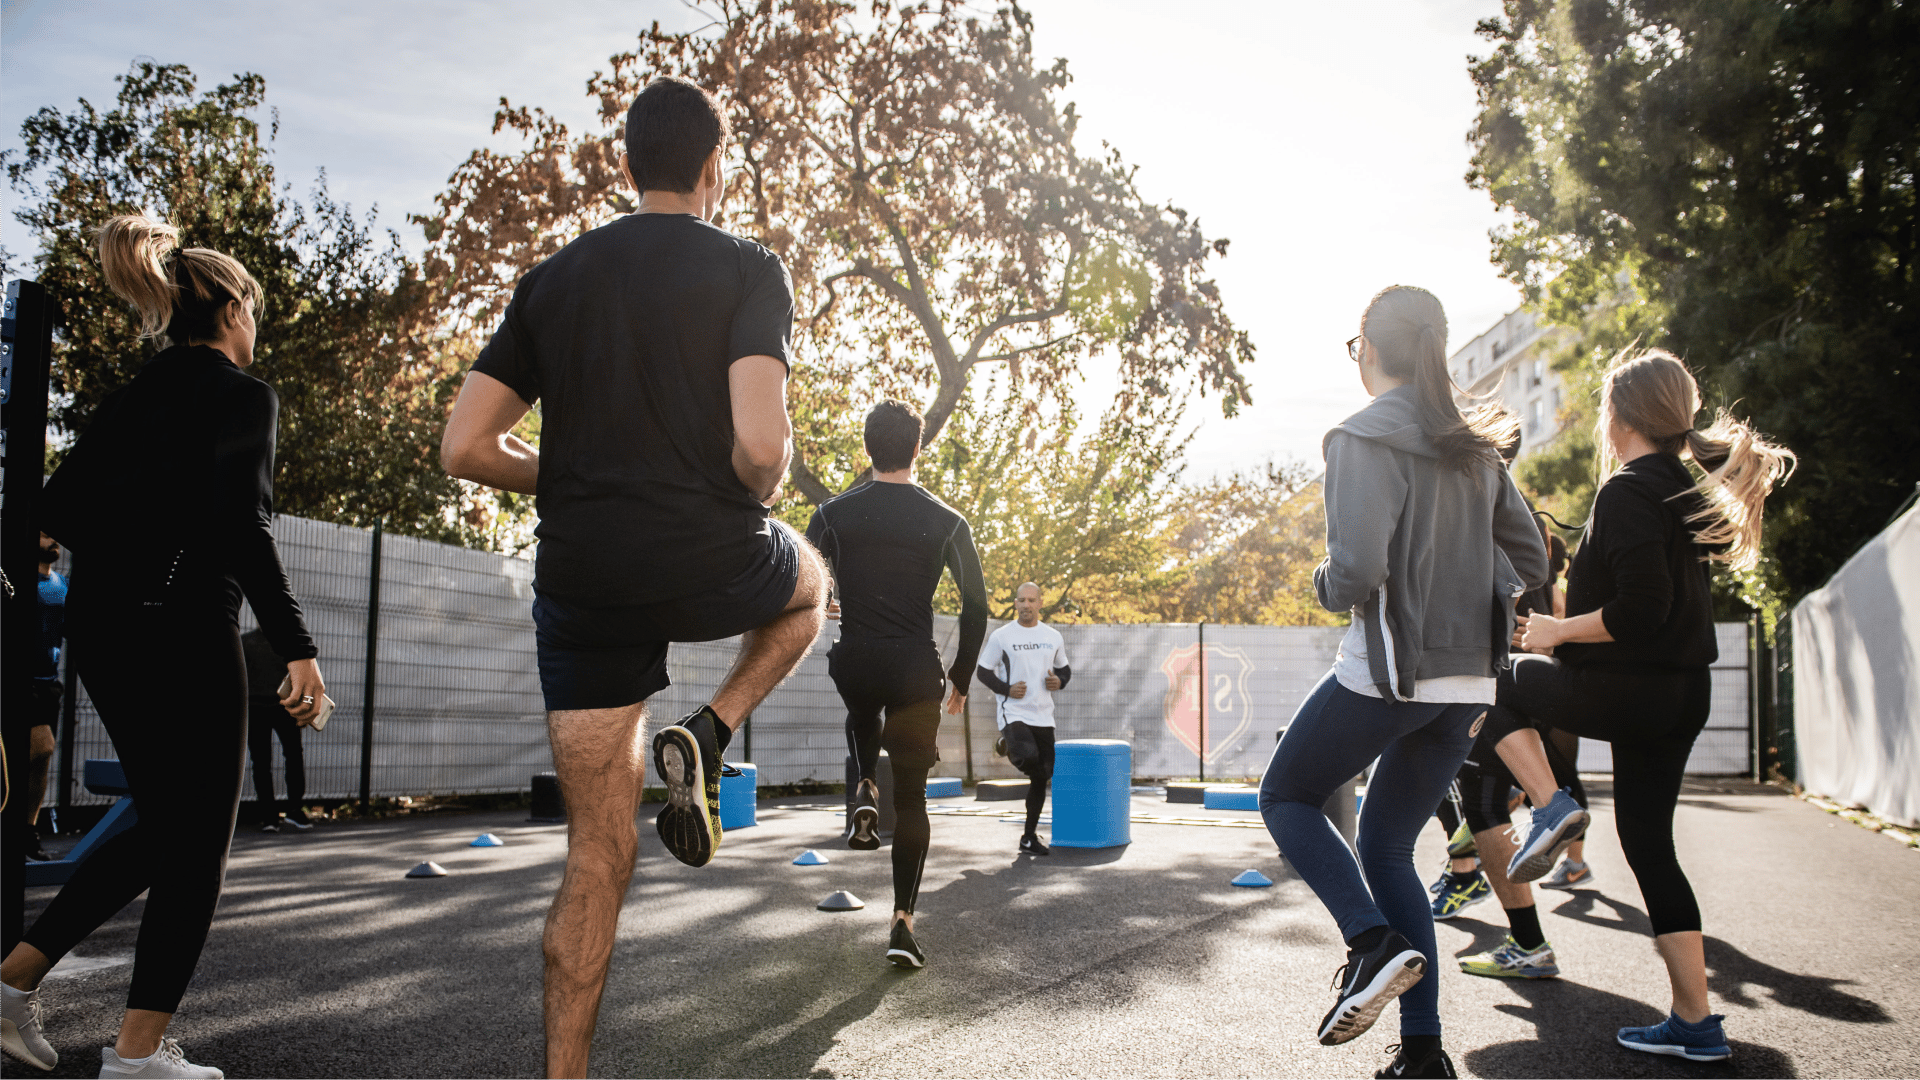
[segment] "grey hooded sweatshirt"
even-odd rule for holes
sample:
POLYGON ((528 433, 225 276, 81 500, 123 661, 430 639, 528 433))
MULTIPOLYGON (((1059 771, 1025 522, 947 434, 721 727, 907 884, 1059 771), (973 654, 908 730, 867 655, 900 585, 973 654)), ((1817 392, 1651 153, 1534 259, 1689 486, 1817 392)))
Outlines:
POLYGON ((1353 612, 1364 620, 1372 681, 1385 700, 1413 700, 1416 680, 1455 676, 1491 677, 1508 665, 1508 646, 1515 621, 1513 599, 1548 580, 1548 556, 1529 508, 1506 470, 1490 462, 1462 470, 1440 466, 1437 449, 1418 424, 1415 389, 1410 385, 1391 389, 1328 433, 1324 440, 1328 556, 1313 575, 1319 602, 1329 610, 1353 612))

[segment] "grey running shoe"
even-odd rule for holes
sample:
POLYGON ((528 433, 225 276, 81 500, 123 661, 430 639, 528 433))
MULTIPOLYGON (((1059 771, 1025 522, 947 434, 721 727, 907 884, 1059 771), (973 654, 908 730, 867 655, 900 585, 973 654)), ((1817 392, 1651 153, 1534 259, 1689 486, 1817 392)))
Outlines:
POLYGON ((905 920, 895 920, 891 931, 887 957, 890 962, 902 968, 917 969, 924 967, 925 958, 905 920))
POLYGON ((102 1064, 98 1076, 104 1080, 108 1078, 175 1078, 179 1080, 223 1080, 225 1074, 217 1068, 197 1065, 187 1060, 177 1041, 170 1037, 163 1039, 158 1050, 147 1058, 123 1059, 110 1047, 102 1047, 102 1064))
POLYGON ((42 1016, 38 990, 24 991, 0 984, 0 1035, 0 1048, 9 1056, 40 1070, 52 1070, 58 1062, 58 1055, 44 1037, 41 1025, 42 1016))
POLYGON ((721 840, 719 816, 720 757, 713 729, 718 720, 709 706, 703 706, 677 724, 662 729, 653 740, 655 766, 667 788, 668 804, 656 820, 657 831, 668 851, 685 864, 698 867, 710 862, 721 840))
POLYGON ((1503 943, 1495 949, 1461 958, 1458 965, 1463 973, 1487 977, 1504 978, 1536 979, 1557 977, 1560 973, 1551 945, 1546 942, 1531 950, 1523 949, 1510 934, 1503 943))
POLYGON ((1319 1041, 1324 1045, 1338 1045, 1359 1036, 1371 1027, 1387 1004, 1421 980, 1426 970, 1426 958, 1397 932, 1390 932, 1380 945, 1364 954, 1349 950, 1347 963, 1336 973, 1337 1001, 1319 1027, 1319 1041))
POLYGON ((1590 814, 1575 802, 1567 788, 1555 793, 1547 807, 1534 809, 1525 842, 1521 844, 1511 860, 1508 869, 1509 880, 1516 884, 1531 883, 1546 874, 1589 821, 1590 814))
POLYGON ((1588 863, 1577 863, 1569 859, 1561 861, 1552 874, 1538 882, 1538 887, 1561 890, 1573 890, 1591 888, 1596 880, 1595 874, 1588 863))
POLYGON ((849 848, 859 850, 874 850, 880 848, 880 839, 878 830, 879 816, 877 806, 878 794, 877 785, 872 779, 864 779, 856 787, 855 805, 850 819, 847 843, 849 848))

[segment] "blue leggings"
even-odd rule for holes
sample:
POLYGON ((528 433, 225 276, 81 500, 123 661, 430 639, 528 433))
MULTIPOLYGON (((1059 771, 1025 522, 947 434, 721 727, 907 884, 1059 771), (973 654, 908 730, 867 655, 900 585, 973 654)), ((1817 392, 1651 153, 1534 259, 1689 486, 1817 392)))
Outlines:
POLYGON ((1400 998, 1401 1036, 1440 1036, 1436 943, 1429 898, 1413 862, 1414 843, 1421 828, 1433 815, 1473 743, 1470 730, 1487 705, 1391 702, 1355 693, 1341 686, 1330 671, 1301 705, 1277 747, 1262 781, 1259 803, 1266 822, 1284 857, 1335 917, 1342 937, 1349 940, 1373 927, 1390 926, 1426 955, 1428 975, 1400 998), (1358 828, 1359 863, 1321 809, 1337 788, 1358 774, 1378 756, 1380 762, 1369 784, 1358 828))

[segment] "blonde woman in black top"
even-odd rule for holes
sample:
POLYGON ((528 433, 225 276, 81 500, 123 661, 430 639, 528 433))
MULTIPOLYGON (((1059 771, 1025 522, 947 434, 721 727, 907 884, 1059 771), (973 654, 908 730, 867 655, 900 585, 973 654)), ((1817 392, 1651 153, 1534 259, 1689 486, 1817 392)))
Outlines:
POLYGON ((143 335, 165 346, 128 385, 109 395, 45 489, 45 529, 81 560, 69 594, 68 625, 79 674, 120 757, 140 821, 88 857, 4 961, 6 1051, 34 1068, 51 1069, 58 1058, 39 1028, 38 984, 60 957, 145 891, 146 899, 125 1016, 114 1047, 102 1048, 101 1077, 220 1077, 220 1070, 192 1064, 165 1032, 198 962, 219 896, 241 788, 248 687, 236 619, 243 594, 287 669, 292 688, 281 701, 302 725, 314 719, 325 690, 315 651, 269 532, 277 398, 272 388, 242 370, 252 363, 259 285, 237 260, 204 248, 178 249, 177 229, 141 215, 112 218, 99 233, 100 254, 107 282, 140 316, 143 335))
MULTIPOLYGON (((1536 806, 1555 792, 1536 724, 1613 744, 1615 824, 1627 859, 1641 887, 1658 949, 1667 967, 1673 994, 1671 1015, 1659 1025, 1620 1029, 1616 1041, 1633 1049, 1707 1062, 1731 1056, 1718 1015, 1710 1016, 1699 908, 1673 848, 1672 819, 1688 756, 1710 713, 1710 666, 1717 656, 1707 563, 1720 560, 1745 569, 1757 563, 1765 495, 1791 472, 1795 456, 1723 412, 1705 432, 1692 428, 1701 400, 1694 379, 1679 359, 1658 350, 1616 359, 1604 383, 1598 427, 1610 457, 1619 464, 1597 492, 1584 539, 1572 561, 1564 618, 1538 612, 1524 620, 1518 636, 1528 652, 1502 675, 1486 734, 1536 806), (1681 458, 1684 454, 1706 474, 1697 481, 1681 458)), ((1534 834, 1513 857, 1508 876, 1517 883, 1545 875, 1563 845, 1534 834)))

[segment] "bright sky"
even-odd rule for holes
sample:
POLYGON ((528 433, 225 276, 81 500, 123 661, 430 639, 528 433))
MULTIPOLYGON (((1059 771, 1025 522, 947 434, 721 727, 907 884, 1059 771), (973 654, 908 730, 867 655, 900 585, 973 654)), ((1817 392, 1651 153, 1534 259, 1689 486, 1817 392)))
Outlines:
MULTIPOLYGON (((1210 398, 1189 413, 1202 423, 1190 455, 1189 478, 1288 455, 1318 461, 1321 434, 1366 400, 1340 344, 1353 334, 1365 300, 1388 283, 1429 287, 1449 309, 1452 347, 1468 341, 1521 301, 1487 261, 1487 232, 1498 220, 1486 195, 1465 187, 1466 131, 1475 110, 1465 57, 1486 50, 1472 32, 1475 21, 1498 13, 1498 0, 1271 0, 1200 5, 1091 0, 1030 0, 1040 56, 1068 58, 1086 151, 1109 139, 1137 166, 1143 195, 1196 213, 1209 234, 1233 239, 1230 256, 1215 264, 1230 316, 1251 334, 1260 356, 1249 372, 1256 404, 1229 422, 1210 398)), ((450 173, 488 134, 499 97, 546 108, 580 131, 594 125, 583 84, 650 21, 678 30, 700 21, 678 0, 546 0, 532 19, 525 0, 340 0, 318 5, 258 0, 5 0, 0 25, 0 148, 19 147, 19 122, 45 104, 67 111, 83 96, 104 109, 134 56, 189 65, 207 88, 241 70, 263 74, 281 122, 277 154, 281 177, 303 193, 323 166, 333 195, 361 209, 378 205, 383 223, 420 245, 404 215, 428 209, 450 173)), ((18 261, 37 245, 10 216, 16 199, 7 191, 0 239, 18 261)), ((1094 373, 1083 394, 1096 413, 1112 382, 1094 373)))

